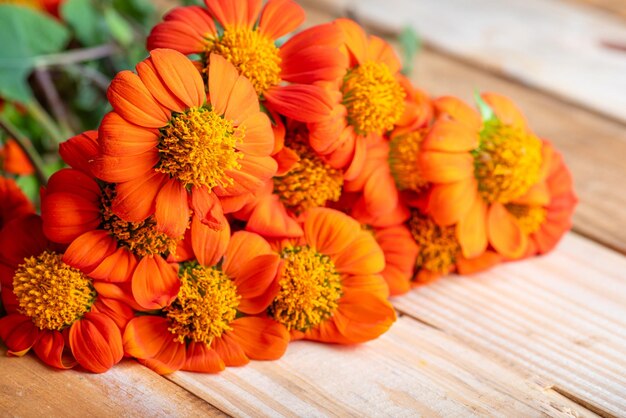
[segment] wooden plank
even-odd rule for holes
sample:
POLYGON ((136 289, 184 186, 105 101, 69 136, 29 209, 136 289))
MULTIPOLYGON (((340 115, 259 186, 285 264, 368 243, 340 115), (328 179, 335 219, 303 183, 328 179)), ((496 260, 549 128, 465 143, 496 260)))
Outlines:
MULTIPOLYGON (((574 176, 576 190, 581 200, 574 217, 574 226, 576 231, 596 241, 626 254, 626 196, 623 190, 626 177, 626 125, 606 118, 509 80, 464 63, 443 54, 427 49, 417 56, 412 81, 434 96, 452 93, 471 103, 475 91, 496 91, 511 97, 523 110, 527 116, 533 129, 542 137, 550 139, 563 154, 574 176)), ((313 3, 306 2, 311 5, 307 11, 310 24, 329 21, 340 12, 348 0, 341 0, 332 6, 325 0, 313 3)))
POLYGON ((40 416, 87 417, 159 417, 163 416, 176 417, 200 416, 216 417, 225 415, 201 399, 134 362, 126 360, 104 374, 96 375, 75 370, 61 371, 54 370, 46 366, 32 355, 28 355, 22 358, 6 357, 6 347, 0 346, 0 417, 35 417, 40 416))
POLYGON ((622 0, 568 0, 593 6, 605 11, 615 14, 622 17, 622 18, 626 18, 626 3, 622 0))
POLYGON ((551 0, 474 0, 470 2, 463 0, 384 0, 321 0, 335 9, 343 7, 359 20, 390 32, 397 32, 407 25, 413 26, 428 43, 437 48, 549 92, 618 119, 626 121, 626 60, 624 53, 605 47, 606 42, 623 42, 626 37, 626 27, 621 19, 585 5, 551 0))
POLYGON ((236 416, 397 416, 570 416, 592 416, 595 415, 532 379, 520 379, 517 374, 439 331, 408 318, 400 318, 387 334, 375 341, 357 347, 342 347, 303 342, 293 342, 284 358, 275 362, 255 362, 243 368, 231 368, 218 375, 206 375, 178 372, 168 378, 226 412, 236 416))
POLYGON ((539 376, 559 391, 581 401, 596 411, 605 415, 626 416, 626 258, 571 233, 552 254, 545 257, 503 265, 474 277, 451 277, 414 291, 393 301, 400 311, 440 328, 470 345, 485 355, 502 359, 527 377, 539 376))

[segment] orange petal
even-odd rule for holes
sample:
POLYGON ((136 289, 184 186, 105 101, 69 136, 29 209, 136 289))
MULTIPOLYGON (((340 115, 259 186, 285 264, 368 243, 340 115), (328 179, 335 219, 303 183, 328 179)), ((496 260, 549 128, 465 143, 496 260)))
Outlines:
POLYGON ((205 0, 205 4, 211 15, 215 17, 220 24, 224 27, 235 26, 243 26, 251 28, 257 20, 262 4, 262 0, 249 0, 237 2, 230 0, 205 0))
POLYGON ((91 131, 87 131, 71 138, 59 145, 59 153, 64 162, 73 168, 84 172, 91 175, 91 161, 94 159, 98 152, 98 132, 94 130, 91 131))
POLYGON ((157 195, 163 185, 167 180, 167 176, 161 173, 153 172, 149 175, 116 185, 116 197, 112 203, 112 211, 122 219, 132 222, 142 222, 155 212, 156 202, 157 195))
POLYGON ((270 121, 267 115, 261 112, 254 112, 241 122, 241 126, 245 127, 245 135, 242 143, 237 144, 236 148, 244 153, 259 156, 266 156, 272 153, 274 146, 274 135, 270 121))
POLYGON ((220 337, 214 339, 211 346, 217 353, 223 361, 226 366, 233 367, 243 366, 250 362, 241 345, 230 336, 230 333, 226 332, 220 337))
POLYGON ((277 195, 270 194, 260 198, 257 202, 250 216, 246 225, 246 230, 260 234, 269 238, 289 238, 302 236, 303 232, 297 221, 289 214, 277 195))
POLYGON ((474 159, 470 153, 452 153, 444 152, 428 151, 419 154, 419 168, 423 176, 427 181, 435 183, 451 183, 460 181, 472 177, 474 173, 474 159))
POLYGON ((239 78, 239 74, 236 68, 224 58, 217 54, 211 54, 209 60, 210 64, 209 69, 208 83, 209 87, 209 93, 211 100, 211 104, 216 112, 222 115, 225 113, 230 95, 233 88, 239 78))
POLYGON ((487 270, 502 262, 502 256, 495 252, 491 251, 487 251, 475 258, 469 259, 462 257, 457 258, 457 270, 460 275, 468 275, 487 270))
POLYGON ((384 254, 376 242, 373 236, 366 232, 361 232, 355 236, 355 240, 340 253, 332 257, 338 272, 342 274, 368 275, 381 273, 385 266, 384 254))
POLYGON ((520 257, 525 253, 528 243, 528 237, 521 229, 516 221, 503 205, 498 203, 494 203, 489 207, 488 212, 487 224, 489 241, 497 252, 510 259, 515 259, 520 257))
POLYGON ((225 220, 222 206, 220 201, 214 193, 204 186, 193 186, 191 193, 191 208, 193 209, 195 216, 199 218, 202 223, 215 229, 223 229, 227 221, 225 220))
POLYGON ((233 196, 249 192, 253 193, 262 188, 265 182, 275 175, 278 167, 276 161, 269 156, 263 157, 254 156, 246 154, 243 159, 239 160, 241 167, 239 170, 226 170, 226 174, 234 180, 235 184, 226 188, 224 194, 233 196))
POLYGON ((389 288, 382 276, 378 274, 372 275, 343 275, 341 283, 343 289, 351 289, 343 291, 366 291, 384 298, 389 297, 389 288))
POLYGON ((369 37, 367 49, 368 58, 373 61, 383 63, 387 66, 393 75, 401 70, 401 62, 391 45, 379 37, 373 35, 369 37))
POLYGON ((99 206, 86 199, 89 196, 67 193, 55 193, 47 194, 42 201, 42 216, 44 223, 44 232, 52 241, 60 243, 69 243, 79 236, 95 229, 102 223, 102 216, 99 206))
POLYGON ((147 256, 142 258, 135 270, 132 280, 132 292, 133 296, 139 305, 146 309, 160 309, 170 304, 177 296, 180 286, 180 281, 175 267, 169 264, 159 256, 147 256))
POLYGON ((45 331, 40 333, 38 340, 33 348, 38 357, 45 363, 53 367, 60 369, 69 369, 74 367, 77 363, 77 361, 65 352, 65 341, 62 333, 57 331, 45 331))
POLYGON ((96 159, 92 168, 93 173, 99 178, 108 182, 117 183, 132 181, 142 177, 147 177, 158 162, 160 158, 158 151, 154 148, 141 154, 135 155, 125 155, 113 156, 104 154, 100 154, 96 159))
POLYGON ((345 44, 352 57, 352 66, 365 62, 367 58, 367 50, 368 44, 365 32, 356 22, 348 19, 338 19, 334 21, 342 30, 345 40, 345 44))
POLYGON ((170 119, 170 113, 156 102, 146 87, 137 75, 129 71, 120 71, 112 81, 107 92, 107 96, 114 110, 122 117, 133 124, 149 128, 160 128, 166 126, 170 119))
POLYGON ((206 40, 205 38, 209 38, 217 34, 213 19, 205 8, 198 6, 176 7, 164 17, 164 21, 156 25, 152 30, 147 40, 147 48, 149 51, 157 48, 167 48, 174 49, 186 55, 204 52, 206 40))
POLYGON ((523 205, 538 206, 546 206, 550 203, 551 195, 548 185, 545 181, 541 181, 541 182, 534 184, 521 198, 515 199, 514 203, 523 205))
POLYGON ((102 153, 112 156, 141 155, 153 149, 157 146, 159 133, 156 129, 145 128, 130 123, 115 112, 109 112, 104 117, 101 123, 98 133, 100 137, 101 149, 102 153))
POLYGON ((254 360, 277 360, 285 353, 290 339, 289 333, 284 326, 269 318, 249 317, 235 319, 231 325, 234 330, 228 331, 228 335, 242 348, 247 357, 254 360))
POLYGON ((278 153, 273 155, 273 158, 277 161, 278 167, 277 171, 276 176, 282 176, 288 173, 300 159, 297 153, 288 147, 283 147, 278 153))
POLYGON ((428 151, 463 152, 470 151, 478 147, 479 136, 478 131, 470 128, 458 121, 441 119, 436 121, 420 145, 421 150, 428 151))
POLYGON ((230 227, 227 221, 221 230, 216 230, 202 223, 198 217, 194 215, 191 225, 191 240, 193 250, 198 262, 204 266, 212 266, 218 263, 225 253, 230 239, 230 227))
POLYGON ((456 223, 466 215, 477 197, 477 187, 475 179, 473 177, 455 183, 436 185, 432 188, 428 200, 428 212, 439 225, 448 226, 456 223))
POLYGON ((8 354, 15 356, 22 356, 28 352, 38 340, 41 331, 35 326, 30 318, 24 315, 18 314, 10 314, 0 319, 0 338, 8 348, 8 354))
POLYGON ((467 258, 473 258, 482 254, 486 249, 488 245, 487 232, 487 207, 482 199, 476 199, 466 215, 460 219, 456 227, 456 235, 462 250, 463 256, 467 258))
POLYGON ((307 211, 304 223, 304 233, 305 241, 312 247, 316 249, 323 254, 332 256, 344 252, 347 247, 354 241, 356 236, 359 235, 361 230, 360 225, 356 220, 336 210, 324 208, 315 208, 307 211))
POLYGON ((157 230, 166 234, 171 237, 176 238, 183 236, 188 226, 189 222, 190 210, 188 204, 187 190, 180 182, 174 179, 171 179, 163 185, 156 198, 155 215, 157 226, 157 230))
POLYGON ((146 315, 137 317, 130 321, 125 330, 123 337, 123 341, 124 349, 126 354, 141 360, 145 364, 160 374, 165 374, 173 372, 182 368, 186 361, 185 345, 174 341, 172 334, 168 329, 168 320, 162 317, 146 315))
POLYGON ((396 319, 395 311, 386 298, 364 291, 354 291, 345 294, 340 300, 339 307, 332 318, 342 336, 352 343, 360 343, 375 339, 387 331, 396 319))
POLYGON ((222 270, 230 277, 239 277, 245 265, 256 256, 264 254, 272 254, 273 252, 268 242, 258 234, 245 231, 237 231, 232 235, 226 252, 224 256, 224 260, 222 266, 222 270))
POLYGON ((333 108, 333 102, 331 97, 322 87, 315 85, 294 84, 283 86, 275 86, 271 88, 263 94, 269 108, 289 118, 306 123, 319 122, 330 115, 333 108))
POLYGON ((258 28, 259 32, 272 39, 277 39, 293 31, 305 21, 305 12, 297 3, 292 0, 269 0, 262 11, 258 28))
POLYGON ((156 85, 150 85, 150 90, 155 92, 167 89, 168 93, 172 95, 189 108, 203 105, 206 99, 205 86, 200 74, 189 58, 177 51, 170 49, 155 49, 150 52, 151 60, 158 77, 163 82, 156 85))
POLYGON ((204 373, 216 373, 225 369, 225 364, 216 352, 205 343, 192 342, 188 344, 186 355, 186 361, 181 370, 204 373))
POLYGON ((490 106, 499 120, 505 124, 514 126, 523 129, 528 129, 526 118, 518 107, 508 98, 502 95, 494 93, 484 93, 480 95, 486 103, 490 106))
POLYGON ((108 231, 102 230, 94 230, 81 235, 72 242, 63 255, 63 262, 75 268, 82 270, 88 274, 94 269, 99 266, 102 261, 116 251, 117 247, 117 243, 114 238, 109 235, 108 231))
POLYGON ((25 258, 40 254, 46 250, 49 246, 49 242, 45 237, 42 230, 42 223, 41 218, 37 215, 32 214, 16 218, 5 224, 0 233, 0 261, 9 266, 17 267, 19 265, 23 264, 25 258))
POLYGON ((127 248, 120 247, 112 254, 103 259, 97 267, 88 274, 93 279, 117 283, 127 282, 131 279, 137 265, 137 259, 135 255, 130 252, 127 248))
POLYGON ((233 278, 238 291, 242 298, 238 310, 247 314, 257 314, 265 310, 279 289, 277 287, 274 292, 269 292, 276 278, 279 266, 281 262, 280 257, 276 254, 260 255, 247 262, 238 273, 238 275, 233 278), (257 298, 267 293, 273 293, 264 298, 267 302, 264 306, 258 306, 259 299, 254 305, 247 303, 250 299, 257 298))
MULTIPOLYGON (((260 112, 260 109, 257 94, 251 82, 243 75, 239 75, 232 87, 226 106, 224 113, 224 118, 233 121, 236 126, 240 125, 245 120, 260 112)), ((223 65, 233 65, 227 62, 223 65)), ((211 59, 213 63, 213 54, 211 59)))
POLYGON ((91 312, 100 313, 107 316, 113 320, 120 330, 123 330, 131 319, 134 318, 134 312, 132 308, 123 302, 119 300, 103 297, 100 294, 91 308, 91 312))
POLYGON ((480 115, 472 108, 464 102, 457 98, 452 96, 443 96, 433 101, 438 118, 444 116, 447 118, 462 124, 476 134, 481 128, 482 122, 480 115))
POLYGON ((363 192, 363 197, 367 211, 371 216, 375 217, 384 216, 392 210, 398 205, 399 197, 398 190, 394 179, 390 171, 388 165, 384 164, 374 171, 365 184, 363 192))
POLYGON ((103 373, 122 360, 124 353, 121 334, 119 329, 113 320, 104 314, 88 312, 81 319, 77 321, 70 327, 68 338, 70 347, 74 356, 80 365, 91 372, 98 373, 103 373))

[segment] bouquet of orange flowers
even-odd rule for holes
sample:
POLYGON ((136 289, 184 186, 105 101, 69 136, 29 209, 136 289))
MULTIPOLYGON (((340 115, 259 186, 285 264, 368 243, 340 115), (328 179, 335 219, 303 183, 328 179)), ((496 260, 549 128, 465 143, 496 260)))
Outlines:
MULTIPOLYGON (((368 34, 356 23, 344 18, 298 31, 305 18, 304 9, 291 0, 206 0, 204 4, 174 8, 147 35, 148 57, 139 61, 132 70, 118 71, 106 85, 107 113, 86 131, 61 142, 57 150, 64 163, 46 167, 34 145, 3 114, 0 124, 5 129, 4 172, 25 176, 35 171, 41 183, 53 171, 40 193, 40 216, 12 178, 0 179, 0 279, 5 316, 0 319, 0 337, 12 355, 21 356, 32 350, 47 364, 59 368, 81 367, 92 372, 104 372, 128 355, 161 374, 181 370, 213 373, 254 360, 276 360, 284 354, 290 341, 303 339, 340 344, 357 344, 379 337, 395 322, 395 311, 388 299, 451 273, 468 274, 550 251, 569 228, 576 200, 569 171, 551 143, 537 136, 513 101, 494 93, 477 94, 475 108, 452 96, 432 98, 402 74, 400 60, 386 40, 368 34)), ((19 102, 19 91, 1 88, 0 93, 19 102)), ((26 109, 44 121, 34 99, 26 109)), ((79 6, 70 1, 60 11, 79 6)), ((119 25, 110 32, 119 37, 119 25)))

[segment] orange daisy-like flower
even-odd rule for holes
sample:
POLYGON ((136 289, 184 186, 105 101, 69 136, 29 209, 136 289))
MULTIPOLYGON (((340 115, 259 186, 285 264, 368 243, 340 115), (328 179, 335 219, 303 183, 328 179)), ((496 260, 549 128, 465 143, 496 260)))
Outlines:
POLYGON ((308 124, 311 131, 311 144, 316 151, 325 156, 332 165, 338 168, 352 167, 348 170, 357 174, 365 161, 366 145, 371 142, 371 138, 382 135, 391 130, 398 124, 417 123, 416 109, 422 109, 421 96, 416 96, 409 82, 400 74, 401 64, 391 46, 377 36, 368 36, 358 24, 346 19, 339 19, 334 23, 343 29, 345 40, 344 47, 348 62, 343 74, 328 86, 335 94, 336 101, 331 116, 319 122, 308 124))
POLYGON ((148 49, 159 48, 171 48, 186 54, 201 54, 202 65, 209 64, 210 54, 219 54, 233 64, 239 72, 250 80, 256 92, 268 109, 294 119, 306 122, 318 121, 330 113, 331 105, 330 99, 323 89, 313 84, 322 81, 327 81, 343 75, 346 58, 338 51, 342 41, 341 31, 333 24, 320 25, 306 30, 292 37, 281 46, 276 46, 275 41, 296 29, 305 19, 304 10, 292 0, 269 0, 264 7, 261 0, 205 0, 206 8, 195 6, 176 8, 165 16, 165 21, 155 26, 148 38, 148 49), (216 20, 222 28, 216 27, 216 20))
POLYGON ((452 97, 443 97, 434 102, 439 117, 432 129, 422 143, 422 153, 420 157, 420 168, 425 178, 433 184, 428 204, 428 211, 437 224, 444 226, 456 225, 456 234, 464 256, 470 259, 483 253, 489 245, 506 258, 513 259, 523 256, 528 248, 528 237, 514 217, 507 209, 507 205, 544 205, 550 200, 545 181, 547 166, 546 149, 541 141, 528 127, 523 115, 509 99, 495 94, 484 94, 480 102, 484 117, 461 101, 452 97))
POLYGON ((27 156, 14 139, 9 139, 0 150, 0 164, 4 172, 19 175, 30 175, 36 171, 27 156))
POLYGON ((14 180, 0 176, 0 204, 0 228, 13 219, 26 214, 34 213, 35 211, 32 204, 17 185, 14 180))
POLYGON ((298 217, 309 209, 317 207, 324 207, 327 203, 336 202, 341 197, 344 173, 340 170, 334 168, 320 158, 310 146, 308 142, 308 130, 304 124, 289 121, 284 146, 275 156, 278 162, 279 168, 277 175, 260 190, 250 202, 234 215, 238 218, 247 221, 246 229, 269 238, 290 238, 302 236, 303 232, 298 222, 298 217))
POLYGON ((143 222, 153 214, 158 230, 174 237, 184 234, 189 221, 190 208, 206 223, 218 228, 223 227, 222 209, 229 211, 218 202, 258 190, 276 171, 276 162, 270 156, 274 146, 274 138, 269 119, 260 109, 258 100, 252 84, 221 56, 212 53, 208 73, 208 94, 200 73, 188 58, 174 50, 156 49, 151 52, 151 56, 137 65, 137 75, 129 71, 120 72, 113 80, 107 94, 114 111, 105 116, 99 129, 100 151, 95 170, 96 176, 110 183, 117 183, 112 209, 117 216, 128 222, 143 222))
POLYGON ((383 254, 372 235, 362 229, 356 220, 336 210, 325 208, 313 208, 303 215, 303 238, 276 242, 276 248, 284 263, 284 268, 279 275, 280 290, 266 312, 290 331, 292 339, 307 339, 331 343, 348 344, 360 343, 376 338, 388 330, 395 319, 395 311, 388 301, 388 288, 380 274, 385 266, 383 254))
POLYGON ((0 320, 0 337, 7 346, 11 355, 21 356, 33 349, 39 358, 53 367, 64 369, 71 368, 78 364, 88 370, 97 373, 106 371, 122 359, 123 351, 121 331, 133 314, 129 307, 118 301, 100 297, 95 289, 93 279, 82 271, 72 267, 65 262, 65 256, 56 244, 49 242, 43 234, 41 219, 36 215, 28 215, 8 223, 0 234, 0 281, 3 287, 2 300, 8 315, 0 320))
POLYGON ((124 221, 112 212, 112 203, 116 196, 117 188, 113 184, 98 182, 90 173, 90 164, 97 152, 97 132, 90 131, 72 138, 61 145, 61 153, 66 163, 75 168, 59 170, 51 177, 42 198, 43 231, 51 241, 69 245, 65 253, 65 260, 70 266, 80 269, 93 278, 110 283, 130 283, 134 300, 144 309, 159 309, 169 304, 177 295, 180 285, 176 268, 166 261, 167 255, 175 253, 177 244, 184 236, 173 238, 158 229, 153 215, 140 222, 124 221))
POLYGON ((276 275, 281 263, 279 257, 273 253, 267 241, 255 234, 244 231, 236 232, 229 241, 230 230, 215 231, 203 225, 196 219, 198 229, 192 229, 185 243, 186 249, 177 255, 181 263, 179 273, 182 285, 176 299, 156 315, 139 316, 130 321, 124 334, 124 346, 127 354, 136 358, 160 374, 170 373, 180 369, 189 371, 213 373, 221 371, 227 366, 243 366, 251 360, 272 360, 280 358, 284 353, 289 341, 289 334, 283 326, 268 318, 257 315, 264 311, 277 293, 276 275), (193 235, 202 235, 200 240, 193 235), (197 242, 205 243, 198 247, 197 242))
POLYGON ((572 223, 571 219, 578 200, 574 192, 572 176, 564 162, 562 157, 552 146, 549 142, 544 141, 545 152, 544 157, 549 161, 546 180, 545 181, 549 196, 549 202, 543 205, 537 204, 510 204, 505 206, 508 212, 513 215, 523 232, 529 236, 528 246, 526 256, 546 253, 552 250, 567 231, 571 229, 572 223))

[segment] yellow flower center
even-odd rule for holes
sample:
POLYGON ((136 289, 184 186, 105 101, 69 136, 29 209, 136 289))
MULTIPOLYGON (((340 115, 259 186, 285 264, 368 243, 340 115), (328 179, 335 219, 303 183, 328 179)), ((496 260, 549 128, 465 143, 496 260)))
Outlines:
POLYGON ((511 126, 505 125, 498 121, 485 122, 480 135, 480 145, 473 153, 474 157, 475 175, 479 184, 479 192, 486 202, 490 203, 494 202, 507 203, 525 194, 533 184, 539 180, 542 161, 542 143, 536 136, 522 129, 511 126))
POLYGON ((32 256, 25 259, 23 264, 19 265, 13 277, 13 291, 19 304, 19 312, 30 317, 35 325, 41 329, 60 330, 72 324, 83 316, 90 308, 96 297, 96 293, 89 278, 80 271, 64 263, 61 255, 50 251, 46 251, 37 256, 32 256))
POLYGON ((172 238, 156 229, 156 221, 152 215, 145 220, 137 223, 124 221, 114 214, 111 208, 111 203, 115 196, 115 190, 113 185, 107 185, 102 188, 101 208, 102 216, 102 229, 107 230, 113 236, 120 246, 126 247, 130 251, 140 257, 157 254, 174 253, 178 243, 183 237, 172 238))
POLYGON ((365 135, 372 133, 381 134, 392 129, 395 124, 404 112, 404 100, 406 93, 391 72, 386 64, 370 61, 348 71, 344 79, 341 89, 343 96, 343 103, 346 107, 348 112, 348 121, 358 134, 365 135))
POLYGON ((424 189, 428 184, 421 174, 418 164, 418 157, 421 143, 425 135, 422 131, 415 131, 408 134, 395 137, 390 141, 389 163, 390 169, 399 190, 412 190, 418 192, 424 189))
POLYGON ((181 266, 179 276, 181 280, 181 286, 176 299, 172 304, 164 309, 166 315, 170 322, 169 331, 175 335, 175 341, 182 343, 189 342, 202 342, 210 345, 214 338, 219 338, 224 332, 233 329, 230 325, 236 318, 240 297, 232 280, 216 267, 210 268, 195 264, 181 266))
POLYGON ((315 327, 332 316, 337 308, 342 292, 340 276, 330 258, 317 252, 308 246, 297 246, 284 249, 281 253, 281 257, 286 261, 284 271, 279 281, 280 291, 268 309, 268 314, 280 323, 286 326, 288 330, 296 330, 305 332, 315 327))
POLYGON ((249 79, 259 96, 271 87, 279 84, 281 80, 280 76, 281 72, 279 50, 271 39, 255 30, 244 27, 229 27, 224 30, 223 35, 217 39, 207 41, 207 60, 210 53, 216 53, 222 56, 236 67, 240 73, 249 79))
POLYGON ((198 108, 190 108, 186 112, 174 115, 167 126, 161 129, 161 135, 158 147, 161 159, 155 170, 164 173, 179 180, 186 186, 206 186, 210 188, 217 186, 225 187, 233 183, 233 179, 225 172, 241 168, 240 160, 244 155, 236 150, 236 146, 243 141, 245 133, 243 127, 235 127, 232 121, 225 119, 214 111, 205 107, 198 108))
POLYGON ((423 215, 416 211, 412 211, 411 217, 409 220, 409 228, 415 241, 419 247, 419 251, 415 266, 419 269, 425 269, 432 272, 446 274, 450 272, 456 261, 456 257, 460 253, 461 249, 460 245, 457 240, 454 226, 449 226, 443 227, 438 225, 429 217, 423 215))
POLYGON ((547 213, 546 209, 540 206, 523 205, 515 204, 507 204, 506 208, 516 219, 522 231, 529 235, 539 230, 541 226, 546 219, 547 213))
POLYGON ((274 193, 278 195, 283 203, 292 211, 297 214, 301 213, 311 208, 324 206, 329 201, 338 201, 341 195, 343 180, 343 175, 341 171, 333 168, 324 162, 311 150, 309 146, 301 142, 295 141, 288 146, 297 153, 300 159, 286 175, 274 178, 274 193))

